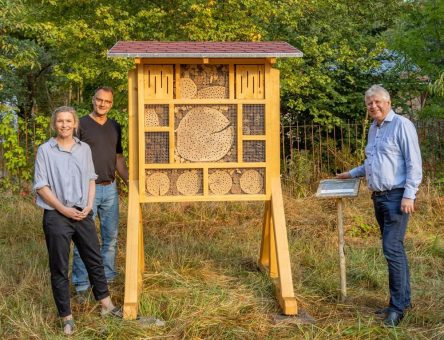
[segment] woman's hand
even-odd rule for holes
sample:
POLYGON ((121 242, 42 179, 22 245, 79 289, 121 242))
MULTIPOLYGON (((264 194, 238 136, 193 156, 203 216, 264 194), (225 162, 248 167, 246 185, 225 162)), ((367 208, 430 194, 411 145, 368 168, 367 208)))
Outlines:
POLYGON ((81 211, 83 218, 86 218, 91 211, 92 209, 92 204, 91 206, 89 205, 88 205, 81 211))
POLYGON ((77 209, 72 207, 68 207, 64 206, 60 211, 63 215, 69 218, 74 220, 79 221, 85 218, 87 216, 83 216, 83 212, 78 210, 77 209))

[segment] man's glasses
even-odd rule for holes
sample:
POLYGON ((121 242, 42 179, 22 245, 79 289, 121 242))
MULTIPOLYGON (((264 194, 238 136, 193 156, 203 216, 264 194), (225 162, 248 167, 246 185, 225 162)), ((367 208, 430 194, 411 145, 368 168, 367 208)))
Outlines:
POLYGON ((106 100, 99 98, 94 97, 95 102, 99 104, 104 104, 108 106, 112 105, 112 101, 106 100))

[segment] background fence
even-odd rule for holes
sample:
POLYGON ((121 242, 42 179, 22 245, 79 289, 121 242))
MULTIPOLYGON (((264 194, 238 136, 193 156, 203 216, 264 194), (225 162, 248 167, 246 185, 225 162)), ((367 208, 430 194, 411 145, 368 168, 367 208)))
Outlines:
MULTIPOLYGON (((341 127, 330 128, 312 123, 298 122, 294 125, 281 125, 281 154, 283 179, 291 193, 297 196, 303 196, 314 189, 309 185, 316 184, 320 179, 334 176, 336 173, 348 170, 362 163, 365 158, 364 150, 367 142, 367 134, 370 123, 366 121, 345 122, 341 127)), ((444 185, 444 120, 423 120, 414 122, 418 133, 422 155, 424 176, 440 186, 444 185)))
MULTIPOLYGON (((340 127, 328 127, 308 122, 299 122, 294 125, 281 125, 281 160, 283 180, 291 193, 296 196, 303 196, 313 191, 313 187, 320 179, 334 176, 335 173, 347 170, 362 163, 365 157, 364 150, 367 140, 369 121, 344 122, 340 127)), ((32 178, 33 165, 37 146, 49 138, 51 132, 49 126, 49 118, 45 117, 25 123, 12 119, 8 123, 4 118, 0 125, 0 185, 21 186, 32 178)), ((440 186, 444 186, 444 120, 422 120, 415 122, 419 138, 422 154, 424 175, 440 186)))

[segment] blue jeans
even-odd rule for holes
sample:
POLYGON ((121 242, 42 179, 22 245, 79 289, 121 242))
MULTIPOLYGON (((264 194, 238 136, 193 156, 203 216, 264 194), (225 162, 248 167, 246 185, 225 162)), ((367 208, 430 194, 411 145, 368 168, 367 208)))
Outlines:
POLYGON ((394 189, 385 193, 372 195, 376 218, 380 227, 382 242, 383 252, 388 264, 390 299, 389 310, 402 314, 411 302, 410 279, 408 262, 404 247, 404 239, 409 218, 409 214, 404 213, 400 210, 404 189, 394 189))
MULTIPOLYGON (((115 261, 117 246, 117 242, 119 218, 119 207, 118 194, 115 180, 112 184, 106 185, 96 185, 96 192, 93 206, 94 220, 97 215, 100 221, 101 241, 101 252, 106 278, 108 282, 112 281, 116 276, 115 265, 115 261)), ((74 252, 72 276, 72 280, 77 292, 86 290, 90 286, 87 271, 76 247, 74 247, 74 252)))

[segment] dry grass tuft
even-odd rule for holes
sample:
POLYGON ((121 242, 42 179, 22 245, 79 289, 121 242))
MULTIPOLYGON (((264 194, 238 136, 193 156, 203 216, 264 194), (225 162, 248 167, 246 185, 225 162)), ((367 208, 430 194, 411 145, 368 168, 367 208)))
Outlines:
MULTIPOLYGON (((143 279, 144 284, 140 304, 140 315, 155 315, 167 321, 166 327, 160 329, 143 327, 135 321, 119 321, 100 318, 98 305, 92 301, 83 307, 73 302, 73 311, 79 328, 75 338, 96 339, 317 339, 367 339, 394 338, 440 339, 444 337, 442 322, 444 318, 444 235, 443 198, 427 185, 418 197, 417 210, 410 221, 406 244, 411 266, 413 300, 414 308, 407 314, 402 326, 394 330, 383 328, 373 314, 374 308, 385 305, 387 298, 387 278, 385 261, 380 248, 379 229, 374 218, 369 192, 364 187, 357 199, 347 199, 344 214, 346 237, 347 276, 349 297, 345 303, 339 303, 339 282, 337 249, 336 208, 332 200, 318 200, 313 197, 298 200, 286 195, 285 206, 295 290, 300 306, 318 321, 315 325, 273 324, 272 315, 279 312, 272 282, 263 274, 257 271, 256 262, 259 251, 262 223, 263 203, 225 203, 151 204, 144 206, 145 257, 146 269, 143 279)), ((41 223, 41 213, 29 199, 2 192, 0 240, 0 337, 6 339, 44 339, 61 337, 60 327, 51 293, 45 243, 41 223)), ((122 199, 120 240, 118 256, 118 269, 121 274, 111 288, 113 299, 123 303, 124 265, 127 202, 122 199)))

